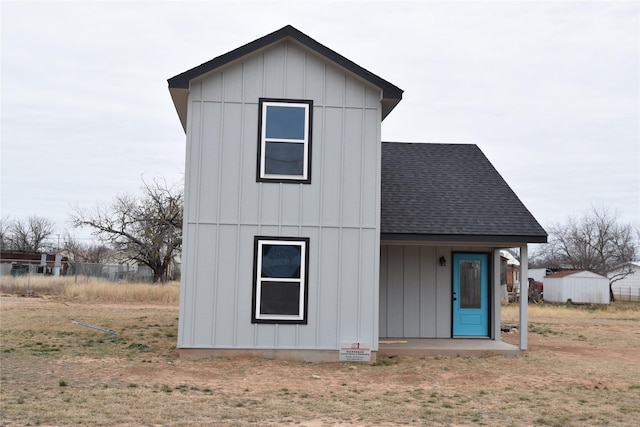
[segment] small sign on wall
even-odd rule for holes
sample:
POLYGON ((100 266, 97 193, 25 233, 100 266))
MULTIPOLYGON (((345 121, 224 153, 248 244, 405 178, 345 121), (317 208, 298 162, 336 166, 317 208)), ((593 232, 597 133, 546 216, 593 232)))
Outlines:
POLYGON ((371 359, 371 343, 353 342, 341 342, 340 346, 339 359, 340 361, 359 362, 369 362, 371 359))

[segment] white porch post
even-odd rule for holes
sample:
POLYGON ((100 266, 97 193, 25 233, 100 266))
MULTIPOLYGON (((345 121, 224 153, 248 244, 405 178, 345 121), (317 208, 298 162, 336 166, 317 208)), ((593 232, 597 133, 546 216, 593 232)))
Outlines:
POLYGON ((493 254, 493 269, 494 273, 493 294, 493 323, 494 329, 492 335, 495 341, 501 341, 501 270, 500 249, 494 249, 493 254))
POLYGON ((520 350, 527 350, 528 332, 528 255, 528 248, 526 244, 520 247, 520 293, 519 297, 520 303, 519 314, 520 350))

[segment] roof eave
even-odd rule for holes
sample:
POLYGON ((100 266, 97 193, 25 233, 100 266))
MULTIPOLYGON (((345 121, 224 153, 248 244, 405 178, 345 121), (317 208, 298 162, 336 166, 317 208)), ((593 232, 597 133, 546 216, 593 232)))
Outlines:
POLYGON ((380 239, 382 241, 428 242, 433 243, 437 242, 444 243, 485 243, 490 245, 495 244, 512 244, 535 243, 547 243, 547 235, 475 235, 453 234, 429 234, 407 233, 381 233, 380 239))
POLYGON ((182 102, 182 94, 178 97, 174 96, 175 89, 185 89, 188 96, 189 85, 192 80, 239 59, 243 57, 287 38, 294 40, 372 84, 383 91, 382 108, 382 120, 388 115, 402 99, 403 90, 356 64, 350 60, 325 46, 290 25, 288 25, 280 29, 193 68, 168 79, 168 84, 174 104, 184 128, 186 129, 186 101, 182 102), (181 101, 176 104, 176 100, 181 101))
POLYGON ((188 100, 189 90, 182 88, 171 88, 169 89, 173 102, 175 108, 184 131, 186 132, 187 126, 186 127, 187 122, 188 100))

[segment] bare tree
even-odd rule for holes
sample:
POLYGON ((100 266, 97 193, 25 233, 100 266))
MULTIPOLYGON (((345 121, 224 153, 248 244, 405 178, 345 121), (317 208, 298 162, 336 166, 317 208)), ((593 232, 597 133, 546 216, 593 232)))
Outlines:
POLYGON ((125 258, 149 266, 153 272, 153 281, 157 282, 163 279, 171 262, 181 249, 182 239, 183 195, 182 186, 170 186, 163 180, 154 180, 152 184, 143 183, 143 195, 139 198, 128 195, 117 196, 110 206, 98 206, 91 212, 75 209, 71 219, 75 227, 89 227, 93 229, 92 233, 111 246, 125 258))
MULTIPOLYGON (((638 232, 631 224, 620 224, 617 214, 613 214, 606 209, 593 207, 591 212, 579 218, 570 217, 565 224, 556 224, 547 228, 549 232, 549 243, 543 247, 542 252, 538 255, 548 267, 556 269, 566 268, 588 270, 607 276, 611 270, 635 260, 638 250, 636 237, 638 232)), ((611 301, 614 297, 611 286, 614 282, 623 279, 633 271, 629 267, 611 277, 609 282, 611 301)), ((536 262, 541 263, 540 258, 536 262)))
POLYGON ((8 216, 4 216, 0 218, 0 250, 9 250, 11 246, 9 229, 10 225, 10 220, 8 216))
POLYGON ((3 218, 0 227, 2 230, 2 243, 3 249, 31 252, 38 252, 46 249, 46 240, 53 234, 55 225, 50 219, 38 216, 30 216, 27 220, 3 218))
POLYGON ((96 263, 106 263, 112 258, 113 250, 104 244, 97 244, 93 243, 87 244, 82 242, 67 232, 63 238, 63 247, 68 251, 70 258, 77 262, 96 263))

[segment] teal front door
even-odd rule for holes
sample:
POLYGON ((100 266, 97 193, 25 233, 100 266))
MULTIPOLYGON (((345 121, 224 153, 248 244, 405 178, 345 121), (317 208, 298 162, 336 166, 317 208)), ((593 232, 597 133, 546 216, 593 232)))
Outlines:
POLYGON ((453 253, 453 322, 453 337, 489 337, 489 254, 483 253, 453 253))

